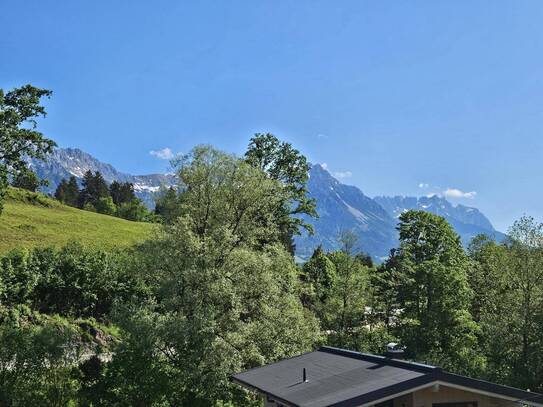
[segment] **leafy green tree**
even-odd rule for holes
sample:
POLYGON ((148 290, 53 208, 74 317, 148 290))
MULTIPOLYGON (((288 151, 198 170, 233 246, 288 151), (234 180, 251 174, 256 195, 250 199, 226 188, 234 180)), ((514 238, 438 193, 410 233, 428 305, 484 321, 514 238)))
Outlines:
POLYGON ((0 405, 13 406, 64 406, 72 404, 77 394, 78 384, 73 377, 74 366, 79 357, 79 345, 75 333, 70 327, 53 323, 35 325, 24 319, 4 320, 0 325, 0 383, 0 405))
POLYGON ((286 248, 293 254, 294 250, 293 236, 301 233, 302 228, 312 233, 312 226, 304 220, 304 216, 313 217, 317 216, 315 199, 308 197, 307 183, 309 178, 308 174, 310 167, 305 157, 289 143, 283 142, 270 133, 263 134, 257 133, 250 141, 245 157, 246 161, 252 166, 265 172, 271 179, 279 181, 285 190, 283 201, 278 201, 274 221, 280 225, 281 239, 286 248))
POLYGON ((328 342, 335 346, 363 350, 368 332, 366 328, 367 323, 365 311, 368 304, 368 292, 369 270, 353 256, 343 250, 327 255, 336 268, 336 280, 332 288, 330 296, 324 304, 324 311, 321 321, 324 330, 330 332, 328 342))
POLYGON ((102 214, 113 215, 116 213, 117 209, 111 197, 109 196, 105 197, 99 198, 95 205, 95 208, 97 212, 102 214))
POLYGON ((121 218, 133 221, 146 221, 150 219, 150 213, 143 201, 137 198, 135 198, 127 202, 123 203, 117 208, 116 215, 121 218))
POLYGON ((420 211, 408 211, 400 216, 399 232, 400 236, 400 248, 394 252, 392 261, 396 269, 394 276, 400 280, 395 282, 401 314, 395 331, 407 347, 408 354, 418 360, 428 360, 460 373, 478 374, 484 365, 484 360, 478 353, 477 335, 479 330, 470 313, 471 291, 468 282, 468 271, 470 264, 461 244, 459 237, 444 219, 431 213, 420 211))
POLYGON ((302 269, 303 271, 304 280, 310 285, 310 289, 312 294, 308 300, 313 306, 319 303, 324 303, 329 296, 331 290, 335 283, 336 277, 336 269, 334 264, 322 250, 322 246, 318 246, 315 250, 311 257, 304 265, 302 269))
POLYGON ((127 301, 135 295, 145 295, 144 285, 129 268, 130 253, 112 253, 91 249, 87 249, 78 244, 73 243, 59 250, 52 248, 39 248, 31 250, 14 250, 0 257, 0 307, 14 307, 20 305, 26 305, 39 312, 49 314, 59 314, 64 316, 106 318, 115 300, 127 301))
POLYGON ((0 88, 0 215, 2 211, 4 198, 8 183, 8 175, 26 170, 25 157, 43 158, 47 154, 51 152, 56 144, 52 140, 45 138, 41 132, 37 131, 37 117, 46 115, 45 109, 40 103, 42 97, 50 97, 51 91, 34 87, 29 85, 14 89, 6 93, 0 88))
POLYGON ((33 291, 38 283, 38 276, 32 266, 31 253, 26 249, 18 249, 10 252, 0 258, 0 287, 3 287, 0 291, 0 305, 5 306, 12 306, 31 303, 33 291))
POLYGON ((25 189, 32 192, 36 192, 42 186, 48 186, 48 180, 40 180, 38 176, 33 171, 26 169, 27 170, 17 172, 12 182, 12 186, 19 188, 25 189))
POLYGON ((199 146, 177 163, 180 182, 180 217, 160 235, 143 247, 136 271, 156 279, 155 301, 143 307, 139 304, 129 312, 131 319, 120 318, 119 323, 131 345, 112 361, 111 376, 121 378, 118 386, 113 389, 119 403, 134 404, 149 402, 138 386, 145 381, 144 388, 155 394, 154 400, 165 401, 166 405, 208 406, 223 401, 231 401, 238 405, 248 405, 247 395, 229 382, 229 375, 233 372, 256 366, 307 350, 318 338, 318 327, 315 319, 302 306, 299 299, 300 290, 297 267, 280 242, 279 224, 274 223, 274 212, 284 190, 278 182, 245 162, 207 146, 199 146), (149 377, 146 381, 137 367, 141 360, 147 361, 149 377), (168 376, 166 389, 161 383, 168 376))
POLYGON ((384 324, 388 333, 391 325, 397 325, 397 316, 401 309, 400 298, 399 292, 404 279, 402 267, 402 260, 397 254, 397 249, 392 249, 387 260, 371 272, 370 277, 371 281, 372 297, 373 322, 384 324))
POLYGON ((473 312, 481 324, 483 350, 488 360, 487 378, 510 385, 540 391, 543 387, 541 380, 543 373, 543 358, 540 350, 543 345, 541 334, 543 330, 543 224, 539 224, 529 217, 521 217, 509 231, 510 240, 504 244, 498 244, 488 239, 480 237, 473 242, 470 248, 470 254, 474 264, 471 283, 476 295, 472 304, 473 312))
POLYGON ((154 213, 159 216, 163 223, 168 224, 172 224, 181 214, 179 202, 179 197, 177 192, 174 186, 166 189, 162 189, 156 199, 156 203, 154 213))

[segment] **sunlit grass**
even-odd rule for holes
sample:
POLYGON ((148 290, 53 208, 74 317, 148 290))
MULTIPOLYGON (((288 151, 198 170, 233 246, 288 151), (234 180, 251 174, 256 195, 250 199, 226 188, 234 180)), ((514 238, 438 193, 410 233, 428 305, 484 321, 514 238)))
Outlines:
POLYGON ((96 213, 81 210, 63 205, 56 201, 43 195, 14 188, 10 188, 3 212, 0 216, 0 252, 4 252, 17 247, 60 246, 72 241, 77 241, 85 245, 108 249, 112 248, 129 246, 142 241, 149 237, 155 225, 147 223, 135 222, 96 213))

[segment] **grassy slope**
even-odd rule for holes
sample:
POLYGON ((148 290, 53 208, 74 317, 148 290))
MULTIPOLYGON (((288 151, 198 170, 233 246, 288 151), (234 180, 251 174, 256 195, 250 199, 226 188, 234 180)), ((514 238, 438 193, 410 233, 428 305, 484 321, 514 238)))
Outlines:
POLYGON ((16 247, 60 246, 72 241, 78 241, 85 245, 103 248, 110 248, 128 246, 142 241, 151 234, 154 225, 147 223, 133 222, 109 216, 81 210, 63 205, 58 202, 43 195, 17 189, 10 188, 3 212, 0 216, 0 253, 16 247))

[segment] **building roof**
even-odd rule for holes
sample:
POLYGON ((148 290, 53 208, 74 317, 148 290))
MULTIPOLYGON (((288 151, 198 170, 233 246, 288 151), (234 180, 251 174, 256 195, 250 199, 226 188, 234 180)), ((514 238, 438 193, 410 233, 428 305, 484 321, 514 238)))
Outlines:
POLYGON ((232 376, 232 380, 250 389, 255 390, 287 406, 300 407, 310 406, 315 407, 339 407, 358 406, 380 402, 398 395, 438 383, 511 400, 542 407, 543 403, 542 395, 448 373, 438 367, 329 347, 323 347, 316 351, 304 354, 243 372, 232 376), (303 369, 306 369, 306 382, 303 381, 303 369))

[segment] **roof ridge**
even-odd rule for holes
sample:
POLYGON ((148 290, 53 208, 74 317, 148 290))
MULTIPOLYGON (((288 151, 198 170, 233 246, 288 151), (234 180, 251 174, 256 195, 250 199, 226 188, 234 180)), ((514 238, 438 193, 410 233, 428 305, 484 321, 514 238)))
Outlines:
POLYGON ((317 350, 338 355, 354 358, 371 362, 381 364, 423 372, 433 373, 442 371, 441 367, 398 359, 395 359, 383 356, 360 352, 347 350, 329 346, 322 346, 317 350))

